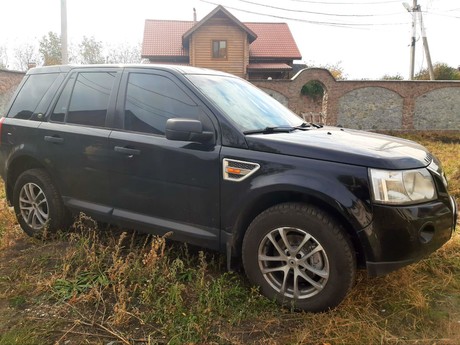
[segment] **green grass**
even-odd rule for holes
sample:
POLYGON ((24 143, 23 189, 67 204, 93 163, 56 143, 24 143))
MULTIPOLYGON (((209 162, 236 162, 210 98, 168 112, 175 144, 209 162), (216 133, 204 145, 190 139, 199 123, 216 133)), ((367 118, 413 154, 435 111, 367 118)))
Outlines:
MULTIPOLYGON (((364 272, 359 272, 355 288, 339 307, 327 313, 315 314, 296 312, 281 308, 260 295, 257 290, 249 285, 243 274, 226 272, 224 257, 220 254, 170 242, 166 239, 114 229, 98 230, 95 222, 81 214, 74 230, 43 242, 29 238, 17 227, 12 210, 5 206, 3 184, 0 184, 0 306, 0 344, 64 344, 66 340, 73 344, 106 344, 113 341, 119 344, 296 344, 460 344, 460 236, 458 231, 452 240, 427 259, 383 277, 368 279, 364 272)), ((402 136, 421 141, 440 158, 450 180, 450 191, 460 200, 460 177, 458 158, 460 150, 460 133, 426 134, 397 133, 402 136)))
POLYGON ((36 330, 30 326, 24 325, 15 325, 0 336, 0 345, 24 344, 33 345, 45 345, 50 344, 44 339, 44 337, 37 334, 36 330))

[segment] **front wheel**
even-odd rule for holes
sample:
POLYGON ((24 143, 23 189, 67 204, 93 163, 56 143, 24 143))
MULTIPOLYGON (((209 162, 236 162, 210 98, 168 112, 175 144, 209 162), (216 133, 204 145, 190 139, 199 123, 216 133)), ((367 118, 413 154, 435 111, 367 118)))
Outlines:
POLYGON ((13 204, 18 221, 21 227, 29 236, 40 237, 47 231, 54 232, 67 226, 68 224, 68 215, 61 198, 49 175, 43 169, 32 169, 24 172, 19 176, 15 184, 13 194, 13 204))
POLYGON ((295 203, 285 203, 269 208, 254 219, 244 236, 242 253, 244 268, 251 283, 260 286, 262 293, 270 299, 275 299, 282 304, 296 308, 314 312, 328 310, 340 304, 353 285, 356 271, 356 260, 352 246, 343 229, 328 214, 313 206, 295 203))

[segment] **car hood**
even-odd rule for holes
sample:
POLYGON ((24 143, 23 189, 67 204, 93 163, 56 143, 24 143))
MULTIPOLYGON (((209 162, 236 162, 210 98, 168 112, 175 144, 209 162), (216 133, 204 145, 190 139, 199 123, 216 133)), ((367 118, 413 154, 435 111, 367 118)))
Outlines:
POLYGON ((245 135, 249 149, 253 150, 336 162, 383 169, 409 169, 425 167, 431 163, 432 156, 424 147, 414 142, 390 136, 355 130, 332 127, 323 127, 318 129, 298 130, 287 133, 255 134, 245 135))

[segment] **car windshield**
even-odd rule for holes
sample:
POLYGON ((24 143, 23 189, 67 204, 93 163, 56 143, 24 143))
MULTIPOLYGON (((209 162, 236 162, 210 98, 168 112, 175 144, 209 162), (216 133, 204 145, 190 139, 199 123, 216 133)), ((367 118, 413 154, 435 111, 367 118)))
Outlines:
POLYGON ((247 132, 262 130, 266 128, 290 128, 300 126, 304 121, 291 111, 267 94, 251 84, 241 79, 228 76, 200 75, 188 75, 189 80, 242 131, 247 132))

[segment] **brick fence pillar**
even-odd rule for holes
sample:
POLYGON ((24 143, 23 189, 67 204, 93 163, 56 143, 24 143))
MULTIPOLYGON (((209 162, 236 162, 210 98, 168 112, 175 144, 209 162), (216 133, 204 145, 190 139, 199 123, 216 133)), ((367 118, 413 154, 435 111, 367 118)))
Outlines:
POLYGON ((415 103, 415 99, 412 95, 403 99, 403 104, 402 125, 402 129, 407 130, 409 130, 414 129, 414 125, 415 103))

